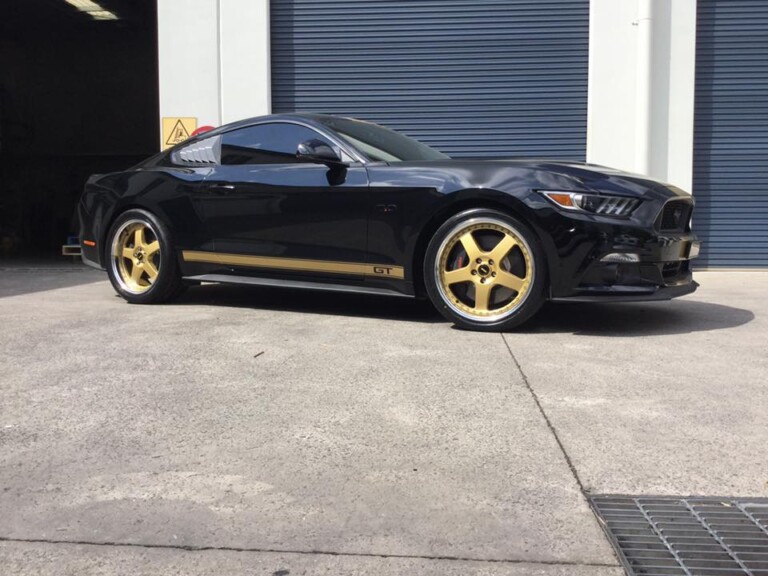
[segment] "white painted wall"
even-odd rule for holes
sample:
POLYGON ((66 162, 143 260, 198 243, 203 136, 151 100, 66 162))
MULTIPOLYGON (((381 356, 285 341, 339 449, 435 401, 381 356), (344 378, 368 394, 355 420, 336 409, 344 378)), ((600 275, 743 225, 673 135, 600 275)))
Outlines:
POLYGON ((216 0, 158 0, 158 38, 160 117, 198 117, 199 125, 210 124, 216 125, 220 122, 219 85, 219 55, 218 8, 216 0))
POLYGON ((667 163, 666 167, 667 179, 687 191, 692 191, 694 136, 695 70, 696 60, 696 0, 669 1, 670 11, 670 21, 675 25, 671 28, 670 39, 670 50, 669 79, 670 87, 666 121, 667 133, 667 163))
POLYGON ((590 0, 590 42, 587 159, 591 162, 649 175, 691 191, 692 173, 696 7, 696 0, 590 0))
POLYGON ((269 0, 220 0, 221 34, 221 123, 226 123, 241 119, 271 113, 271 77, 269 0))
POLYGON ((158 0, 160 117, 196 117, 199 126, 206 125, 216 126, 236 120, 269 113, 271 108, 270 67, 269 0, 158 0))

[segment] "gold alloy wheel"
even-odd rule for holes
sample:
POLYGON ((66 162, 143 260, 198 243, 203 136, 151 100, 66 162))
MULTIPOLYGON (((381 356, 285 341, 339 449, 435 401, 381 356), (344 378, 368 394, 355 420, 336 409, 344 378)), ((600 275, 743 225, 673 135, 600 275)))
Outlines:
POLYGON ((113 263, 113 270, 118 281, 125 290, 134 294, 139 294, 147 291, 156 281, 159 273, 160 263, 160 244, 157 234, 149 224, 141 220, 130 220, 122 225, 114 237, 112 245, 113 263))
POLYGON ((488 322, 499 320, 517 310, 524 302, 530 291, 534 275, 534 267, 530 249, 526 241, 507 224, 499 220, 485 219, 460 223, 446 238, 440 247, 436 264, 436 275, 437 285, 445 302, 458 314, 469 319, 488 322))

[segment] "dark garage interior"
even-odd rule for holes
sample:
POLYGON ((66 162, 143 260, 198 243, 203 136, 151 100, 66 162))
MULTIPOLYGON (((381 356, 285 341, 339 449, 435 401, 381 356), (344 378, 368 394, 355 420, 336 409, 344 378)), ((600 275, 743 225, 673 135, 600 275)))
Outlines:
POLYGON ((61 248, 68 236, 77 234, 75 206, 87 176, 125 168, 158 151, 159 132, 156 0, 26 0, 7 3, 0 25, 0 260, 61 260, 61 248))

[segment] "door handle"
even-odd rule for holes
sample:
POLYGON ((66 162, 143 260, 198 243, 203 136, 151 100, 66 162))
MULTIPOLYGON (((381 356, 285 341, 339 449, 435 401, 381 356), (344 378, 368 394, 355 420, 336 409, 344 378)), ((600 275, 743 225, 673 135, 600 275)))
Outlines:
POLYGON ((219 194, 227 194, 232 192, 235 190, 235 186, 230 184, 217 184, 208 184, 206 188, 208 191, 219 194))
POLYGON ((397 211, 398 206, 395 204, 379 204, 375 206, 375 209, 380 212, 387 213, 393 213, 397 211))

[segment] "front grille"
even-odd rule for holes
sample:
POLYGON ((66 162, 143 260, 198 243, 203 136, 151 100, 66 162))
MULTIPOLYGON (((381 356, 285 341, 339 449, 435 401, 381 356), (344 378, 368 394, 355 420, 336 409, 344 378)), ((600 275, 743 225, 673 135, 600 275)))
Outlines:
POLYGON ((659 231, 666 232, 686 232, 690 231, 689 223, 692 209, 692 205, 689 201, 683 200, 674 200, 666 203, 658 217, 656 223, 656 227, 659 231))
POLYGON ((592 500, 593 506, 630 575, 667 576, 717 575, 722 576, 765 576, 768 572, 768 499, 594 496, 592 500))

